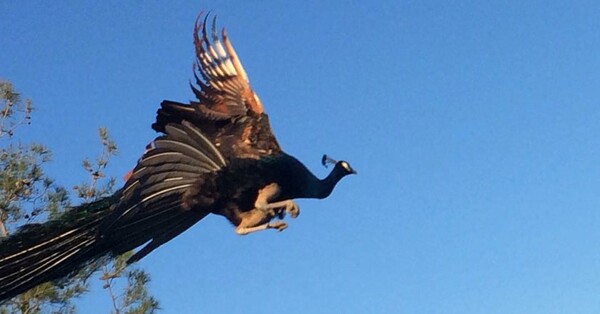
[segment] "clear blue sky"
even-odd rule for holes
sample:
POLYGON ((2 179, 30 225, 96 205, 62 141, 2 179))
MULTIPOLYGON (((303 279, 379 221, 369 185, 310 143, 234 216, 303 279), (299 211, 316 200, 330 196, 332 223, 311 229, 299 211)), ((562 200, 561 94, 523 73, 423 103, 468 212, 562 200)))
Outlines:
MULTIPOLYGON (((93 1, 41 2, 3 1, 0 5, 0 77, 11 80, 37 107, 32 128, 23 136, 45 143, 54 151, 54 161, 47 171, 60 183, 70 187, 86 178, 79 161, 98 152, 96 129, 106 125, 119 145, 121 154, 111 163, 110 174, 119 177, 132 167, 154 133, 149 126, 162 99, 187 101, 193 96, 188 86, 193 62, 192 31, 195 15, 204 8, 218 13, 220 25, 226 26, 254 87, 266 107, 279 140, 286 151, 298 157, 320 177, 328 172, 318 163, 322 153, 350 162, 360 175, 344 179, 328 200, 299 201, 302 213, 283 233, 267 232, 239 238, 221 216, 208 218, 138 263, 152 275, 151 291, 160 301, 164 313, 600 313, 600 9, 598 1, 464 1, 327 1, 175 1, 149 2, 93 1)), ((111 308, 104 291, 98 291, 80 301, 82 313, 107 313, 111 308)))

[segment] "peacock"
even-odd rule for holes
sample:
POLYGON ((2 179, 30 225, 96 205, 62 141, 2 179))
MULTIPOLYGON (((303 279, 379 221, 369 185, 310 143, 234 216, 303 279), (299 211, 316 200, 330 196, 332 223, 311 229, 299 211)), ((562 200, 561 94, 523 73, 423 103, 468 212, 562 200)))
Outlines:
POLYGON ((224 31, 222 32, 223 44, 215 33, 215 20, 212 27, 212 43, 207 39, 206 16, 201 24, 197 19, 194 32, 197 56, 196 79, 200 89, 192 87, 199 101, 186 105, 166 101, 161 104, 153 128, 161 133, 148 147, 129 176, 124 186, 110 197, 72 208, 57 219, 41 224, 26 225, 9 237, 0 242, 0 303, 45 282, 62 278, 73 273, 85 265, 107 255, 116 256, 145 245, 127 261, 132 264, 183 232, 208 215, 213 214, 224 216, 234 227, 236 233, 242 235, 267 229, 284 230, 288 225, 282 220, 286 213, 295 218, 299 212, 293 198, 324 198, 329 196, 338 182, 345 176, 356 173, 347 161, 336 161, 324 155, 321 163, 334 165, 328 176, 319 180, 298 160, 282 151, 273 134, 266 114, 259 99, 249 86, 247 76, 224 31))

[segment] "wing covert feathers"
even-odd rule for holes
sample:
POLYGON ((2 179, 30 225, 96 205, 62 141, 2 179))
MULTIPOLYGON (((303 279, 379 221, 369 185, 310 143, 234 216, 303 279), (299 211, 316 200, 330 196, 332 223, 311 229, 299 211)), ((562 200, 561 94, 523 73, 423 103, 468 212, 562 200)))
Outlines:
MULTIPOLYGON (((183 196, 202 182, 207 177, 226 166, 226 161, 210 141, 193 125, 185 120, 180 123, 172 123, 165 126, 166 135, 158 136, 139 161, 122 191, 121 198, 112 216, 104 223, 103 230, 114 232, 125 232, 133 228, 164 228, 159 237, 157 232, 153 237, 152 247, 156 247, 168 240, 165 234, 179 230, 173 237, 189 227, 209 213, 208 209, 204 210, 197 208, 191 211, 183 196)), ((148 252, 136 256, 135 260, 148 253, 148 252)))
POLYGON ((128 263, 132 263, 142 258, 158 247, 167 242, 189 228, 208 214, 209 210, 196 208, 192 211, 184 200, 184 195, 203 180, 207 174, 214 173, 226 166, 226 161, 213 144, 192 124, 186 121, 179 123, 173 123, 166 125, 165 130, 166 134, 157 138, 151 147, 141 158, 124 188, 120 203, 115 211, 115 216, 110 223, 111 233, 127 235, 131 229, 139 231, 135 234, 140 234, 140 230, 147 230, 147 234, 152 234, 152 239, 148 244, 129 259, 128 263))

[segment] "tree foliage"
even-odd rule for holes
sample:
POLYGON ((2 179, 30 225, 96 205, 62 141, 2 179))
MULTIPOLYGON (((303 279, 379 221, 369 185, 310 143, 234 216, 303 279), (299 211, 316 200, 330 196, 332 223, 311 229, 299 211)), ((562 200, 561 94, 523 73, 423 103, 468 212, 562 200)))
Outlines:
MULTIPOLYGON (((8 81, 0 80, 0 239, 8 236, 23 225, 42 222, 61 214, 70 207, 69 192, 44 173, 44 165, 51 161, 51 153, 44 145, 37 143, 23 144, 17 141, 15 134, 18 129, 31 124, 32 102, 28 99, 23 100, 8 81)), ((104 258, 86 267, 68 278, 40 285, 13 299, 0 306, 0 314, 9 313, 77 313, 75 299, 89 291, 88 280, 95 271, 100 270, 100 279, 113 307, 112 314, 143 314, 152 313, 158 309, 158 303, 149 293, 147 289, 150 278, 144 271, 138 268, 127 268, 125 263, 131 252, 115 258, 104 258)), ((92 162, 88 159, 84 160, 82 166, 89 175, 89 179, 73 188, 80 201, 89 202, 112 194, 117 181, 112 177, 107 177, 105 171, 111 157, 117 153, 117 147, 105 128, 100 128, 99 135, 102 146, 102 153, 92 162)))

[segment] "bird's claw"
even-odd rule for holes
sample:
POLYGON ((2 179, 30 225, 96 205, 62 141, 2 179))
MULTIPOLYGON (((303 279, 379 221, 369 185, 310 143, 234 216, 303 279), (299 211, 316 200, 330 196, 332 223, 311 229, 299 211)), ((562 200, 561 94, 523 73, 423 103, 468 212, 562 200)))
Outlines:
POLYGON ((280 219, 284 218, 286 214, 289 214, 291 218, 296 218, 299 216, 300 210, 299 212, 299 207, 295 202, 291 201, 287 201, 282 207, 278 208, 273 217, 275 217, 275 215, 280 219))
POLYGON ((288 225, 287 224, 286 222, 279 220, 277 221, 271 222, 268 224, 268 228, 275 229, 276 229, 280 232, 286 229, 288 225))
POLYGON ((299 207, 295 202, 291 201, 287 203, 285 207, 285 211, 289 214, 291 218, 295 218, 299 216, 300 213, 299 208, 299 207))

